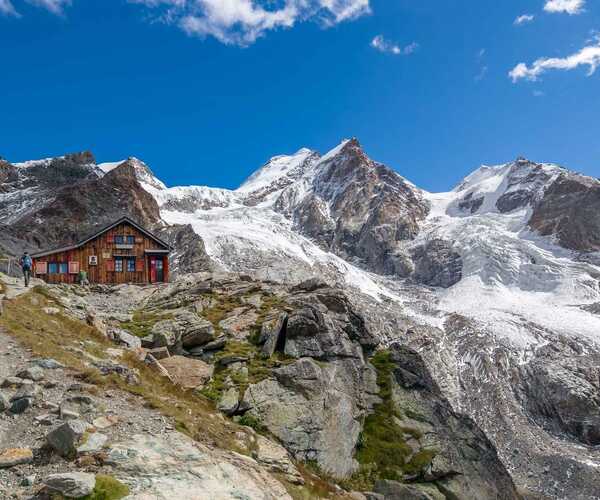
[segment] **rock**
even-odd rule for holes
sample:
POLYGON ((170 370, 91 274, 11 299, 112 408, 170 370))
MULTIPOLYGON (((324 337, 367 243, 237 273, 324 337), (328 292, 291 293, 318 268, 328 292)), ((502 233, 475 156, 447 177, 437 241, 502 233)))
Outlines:
POLYGON ((77 447, 80 445, 84 435, 91 429, 91 426, 82 420, 71 420, 58 427, 47 434, 46 439, 51 448, 58 454, 64 458, 70 459, 75 457, 77 451, 77 447))
POLYGON ((177 340, 177 333, 174 329, 174 322, 171 320, 161 320, 154 325, 151 330, 154 341, 154 347, 165 347, 174 346, 177 340))
POLYGON ((87 314, 86 319, 86 323, 100 332, 103 336, 108 337, 108 329, 106 325, 103 320, 97 317, 94 311, 90 310, 87 314))
POLYGON ((170 357, 170 355, 169 351, 167 347, 160 347, 158 348, 150 349, 147 351, 147 355, 151 355, 155 360, 162 360, 170 357))
POLYGON ((381 494, 373 492, 364 492, 364 497, 365 495, 366 500, 385 500, 385 498, 383 494, 381 494))
POLYGON ((21 371, 17 373, 17 377, 34 381, 41 381, 44 377, 44 373, 41 368, 37 366, 33 366, 21 371))
POLYGON ((91 454, 96 453, 102 450, 108 439, 107 436, 98 432, 87 434, 87 438, 77 448, 77 454, 80 455, 91 454))
POLYGON ((266 319, 261 328, 260 340, 263 345, 261 349, 262 354, 268 357, 271 357, 275 351, 283 352, 285 347, 288 316, 284 313, 281 313, 276 316, 266 319))
POLYGON ((228 335, 238 339, 245 339, 250 334, 250 330, 256 323, 259 317, 258 313, 253 309, 249 309, 246 307, 239 307, 230 312, 226 318, 219 322, 219 327, 228 335))
POLYGON ((35 485, 36 479, 36 475, 28 475, 30 476, 26 476, 21 480, 20 485, 24 487, 31 487, 35 485))
POLYGON ((313 292, 321 288, 327 288, 330 286, 326 282, 319 278, 311 278, 304 281, 294 286, 289 290, 292 292, 296 292, 300 291, 309 292, 313 292))
POLYGON ((247 305, 251 305, 257 309, 260 309, 262 305, 262 295, 259 293, 255 294, 254 294, 247 297, 242 297, 241 299, 242 303, 243 303, 247 305))
POLYGON ((130 478, 129 484, 136 498, 161 498, 199 500, 236 498, 241 499, 292 500, 283 485, 251 458, 235 453, 207 447, 178 432, 170 432, 157 436, 147 435, 134 435, 126 441, 112 445, 108 450, 106 463, 114 469, 116 475, 130 478))
POLYGON ((152 334, 151 334, 141 338, 141 346, 144 348, 151 349, 154 345, 154 338, 152 334))
POLYGON ((446 241, 439 239, 435 239, 429 241, 424 245, 411 249, 411 255, 415 266, 412 277, 418 282, 429 286, 436 287, 448 288, 459 282, 462 278, 462 269, 463 265, 461 257, 453 248, 451 242, 446 241))
POLYGON ((208 382, 213 374, 214 366, 197 359, 193 359, 181 356, 173 356, 169 358, 161 360, 160 363, 167 371, 175 383, 185 388, 194 388, 202 386, 208 382))
POLYGON ((375 492, 381 494, 385 500, 437 500, 440 498, 443 500, 447 497, 438 492, 438 497, 433 497, 421 491, 415 486, 399 483, 401 482, 386 480, 378 480, 375 486, 375 492))
POLYGON ((256 439, 257 449, 255 458, 260 463, 268 467, 271 471, 285 474, 288 480, 296 484, 303 484, 304 482, 302 477, 292 462, 286 449, 282 446, 272 441, 261 435, 257 434, 256 439))
POLYGON ((0 412, 6 411, 8 409, 9 405, 10 404, 8 399, 4 394, 0 392, 0 412))
POLYGON ((5 388, 12 388, 17 387, 15 388, 21 387, 25 385, 32 385, 33 381, 26 379, 22 379, 18 377, 8 377, 3 380, 3 381, 0 387, 5 388))
POLYGON ((45 314, 51 315, 55 315, 59 313, 60 313, 60 309, 56 307, 43 307, 42 309, 45 314))
POLYGON ((240 363, 247 362, 248 358, 243 356, 229 355, 222 357, 218 359, 217 364, 220 366, 225 367, 235 363, 240 363))
POLYGON ((93 420, 93 426, 97 429, 103 430, 111 427, 117 424, 119 420, 117 416, 107 415, 109 416, 102 416, 97 418, 93 420))
POLYGON ((41 393, 41 389, 38 385, 28 384, 30 385, 25 385, 19 388, 16 392, 11 398, 11 402, 14 401, 25 398, 34 399, 38 397, 41 393))
POLYGON ((204 345, 214 339, 215 330, 212 323, 202 318, 197 317, 188 326, 182 335, 182 343, 184 348, 191 348, 204 345))
POLYGON ((15 448, 11 449, 6 449, 0 452, 0 469, 13 467, 13 466, 30 463, 33 461, 33 454, 31 448, 15 448))
POLYGON ((44 482, 50 492, 60 494, 67 498, 81 498, 91 494, 95 487, 95 475, 81 472, 71 472, 73 473, 55 474, 48 476, 44 482))
POLYGON ((126 331, 121 329, 112 329, 111 333, 116 342, 125 346, 130 349, 138 349, 142 347, 142 343, 140 339, 126 331))
POLYGON ((198 346, 213 340, 214 336, 214 328, 211 323, 192 312, 184 309, 177 312, 172 319, 167 319, 157 322, 152 329, 152 333, 154 340, 154 347, 172 347, 178 345, 188 348, 198 346))
MULTIPOLYGON (((225 335, 223 335, 206 344, 201 347, 202 351, 203 352, 214 351, 219 350, 225 347, 227 339, 225 335)), ((191 352, 194 352, 194 349, 192 349, 191 352)))
POLYGON ((35 417, 35 422, 39 425, 52 425, 54 420, 52 416, 49 414, 43 414, 35 417))
POLYGON ((223 394, 217 405, 217 409, 227 415, 230 416, 234 415, 238 408, 239 404, 239 393, 236 388, 232 387, 223 393, 223 394))
POLYGON ((25 412, 32 404, 32 400, 29 398, 22 398, 14 401, 11 405, 9 411, 14 414, 21 414, 25 412))
POLYGON ((292 364, 273 370, 274 379, 269 379, 249 386, 245 393, 243 402, 250 407, 249 413, 256 418, 299 460, 315 460, 322 469, 337 477, 346 477, 352 474, 358 467, 354 454, 367 408, 366 395, 377 390, 366 383, 362 361, 349 358, 320 364, 309 358, 303 358, 292 364))

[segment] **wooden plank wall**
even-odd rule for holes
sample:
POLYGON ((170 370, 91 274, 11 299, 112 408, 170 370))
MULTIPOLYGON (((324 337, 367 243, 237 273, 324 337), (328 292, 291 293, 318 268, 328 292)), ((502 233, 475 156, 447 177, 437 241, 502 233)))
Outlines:
MULTIPOLYGON (((79 248, 69 251, 52 254, 34 259, 35 262, 59 263, 66 263, 74 261, 80 262, 80 270, 87 272, 89 283, 119 284, 124 283, 150 283, 149 261, 145 251, 150 250, 165 249, 156 242, 127 223, 123 223, 108 231, 79 248), (141 259, 144 263, 143 271, 130 272, 126 271, 126 261, 123 262, 123 271, 119 272, 108 270, 107 261, 113 261, 115 256, 129 256, 141 259), (131 235, 135 237, 135 243, 132 249, 119 249, 115 247, 114 238, 118 235, 126 236, 131 235), (89 256, 97 256, 98 265, 89 265, 89 256)), ((78 274, 56 274, 36 275, 50 283, 77 283, 78 274)), ((164 262, 168 263, 168 256, 164 255, 164 262)), ((169 280, 167 274, 164 280, 169 280)), ((164 269, 169 269, 167 264, 164 269)))

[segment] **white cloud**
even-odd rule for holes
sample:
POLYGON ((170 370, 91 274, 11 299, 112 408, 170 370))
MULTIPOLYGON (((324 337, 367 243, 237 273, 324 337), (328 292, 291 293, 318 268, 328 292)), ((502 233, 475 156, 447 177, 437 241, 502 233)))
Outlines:
POLYGON ((515 19, 514 24, 515 26, 519 26, 525 24, 533 22, 535 16, 530 14, 524 14, 519 16, 515 19))
POLYGON ((539 76, 550 70, 573 70, 580 66, 589 66, 588 76, 592 75, 600 64, 600 37, 595 37, 593 41, 589 41, 590 45, 586 46, 579 51, 571 55, 564 58, 541 58, 537 60, 530 66, 524 63, 520 63, 509 72, 509 76, 515 83, 522 79, 533 81, 538 80, 539 76))
POLYGON ((542 91, 538 90, 534 90, 533 92, 533 96, 536 97, 544 97, 545 95, 546 94, 542 91))
POLYGON ((374 37, 370 44, 373 48, 379 51, 384 53, 388 53, 396 55, 409 55, 413 53, 417 50, 419 46, 416 42, 412 42, 412 43, 404 47, 402 47, 395 43, 385 39, 383 35, 378 35, 374 37))
POLYGON ((11 1, 12 0, 0 0, 0 14, 13 16, 17 17, 21 17, 20 16, 14 7, 11 1))
POLYGON ((314 20, 325 26, 332 26, 341 22, 351 20, 370 13, 370 0, 197 0, 128 0, 132 3, 142 4, 157 11, 159 19, 177 25, 189 35, 203 37, 212 36, 223 43, 247 46, 269 31, 281 28, 290 28, 300 22, 314 20))
POLYGON ((547 0, 543 9, 547 12, 554 13, 566 13, 570 15, 578 14, 582 12, 585 4, 585 0, 547 0))

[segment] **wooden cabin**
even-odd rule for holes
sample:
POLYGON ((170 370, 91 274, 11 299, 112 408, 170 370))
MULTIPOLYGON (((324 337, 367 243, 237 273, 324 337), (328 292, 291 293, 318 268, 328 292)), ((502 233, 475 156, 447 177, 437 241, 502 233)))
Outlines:
POLYGON ((130 283, 143 284, 165 282, 169 281, 169 254, 172 247, 127 217, 123 217, 89 237, 72 246, 32 254, 35 276, 49 283, 78 283, 85 272, 89 283, 111 284, 130 283))

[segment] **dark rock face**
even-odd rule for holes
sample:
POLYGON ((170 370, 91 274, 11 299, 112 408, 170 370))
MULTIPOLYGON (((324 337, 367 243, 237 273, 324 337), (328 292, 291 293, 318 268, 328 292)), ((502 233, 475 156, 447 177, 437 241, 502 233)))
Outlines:
POLYGON ((419 231, 419 222, 423 220, 429 211, 428 204, 423 200, 418 191, 392 170, 369 159, 362 150, 357 140, 353 139, 345 144, 335 156, 321 161, 317 168, 313 182, 312 194, 296 206, 293 213, 295 228, 315 240, 323 247, 350 261, 358 263, 375 272, 405 276, 410 269, 407 257, 398 246, 400 242, 413 239, 419 231))
POLYGON ((557 435, 566 434, 585 445, 595 446, 600 445, 600 355, 596 354, 582 355, 574 352, 572 356, 554 356, 551 350, 544 348, 537 355, 535 360, 521 368, 521 385, 518 394, 525 408, 538 425, 557 435))
MULTIPOLYGON (((62 174, 64 184, 57 187, 52 198, 41 208, 29 212, 12 224, 5 231, 14 238, 19 238, 30 250, 53 247, 73 243, 123 215, 128 215, 142 224, 148 226, 158 223, 160 219, 158 205, 152 196, 142 188, 136 178, 134 168, 126 162, 101 178, 86 178, 73 184, 66 182, 65 176, 82 174, 76 167, 68 169, 67 174, 62 174), (21 231, 23 227, 29 228, 26 232, 21 231)), ((47 188, 54 186, 55 180, 47 188)))
POLYGON ((447 241, 436 239, 428 242, 424 245, 412 249, 411 254, 415 267, 413 277, 417 282, 425 284, 429 286, 447 288, 459 282, 462 278, 462 260, 460 255, 452 249, 452 244, 447 241))
POLYGON ((591 252, 600 250, 600 181, 592 178, 570 173, 563 173, 547 189, 542 199, 535 207, 529 223, 532 229, 537 230, 542 236, 555 236, 562 247, 578 251, 591 252))
MULTIPOLYGON (((391 358, 395 364, 394 376, 396 384, 393 390, 394 398, 400 409, 411 408, 410 417, 406 416, 406 411, 402 413, 401 425, 407 427, 415 426, 424 434, 427 448, 438 451, 422 479, 431 482, 445 498, 477 498, 516 499, 520 498, 508 473, 499 459, 493 445, 471 418, 456 413, 444 397, 420 355, 411 348, 397 344, 390 346, 391 358)), ((393 484, 378 484, 376 491, 384 494, 386 498, 405 498, 401 496, 395 497, 392 492, 400 487, 393 484)), ((414 497, 407 496, 406 498, 431 498, 417 496, 418 488, 414 497)))
POLYGON ((458 205, 461 210, 470 212, 472 214, 478 211, 481 206, 482 206, 484 199, 483 197, 478 197, 474 198, 472 193, 468 193, 459 203, 458 205))
POLYGON ((176 249, 178 255, 171 270, 173 277, 181 273, 194 273, 204 271, 210 271, 212 268, 212 262, 206 251, 204 242, 200 236, 192 230, 191 225, 174 225, 159 229, 156 234, 176 249))

